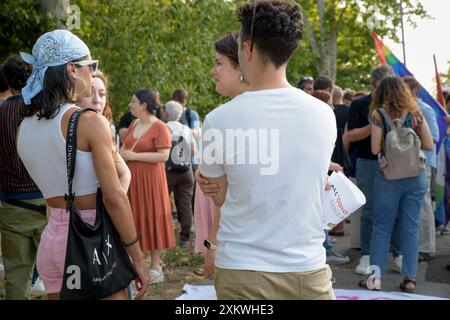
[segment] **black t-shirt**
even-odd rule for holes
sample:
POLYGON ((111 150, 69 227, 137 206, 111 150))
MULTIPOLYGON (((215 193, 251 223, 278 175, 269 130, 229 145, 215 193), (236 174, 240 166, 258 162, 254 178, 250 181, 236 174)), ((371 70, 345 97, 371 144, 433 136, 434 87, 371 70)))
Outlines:
POLYGON ((347 122, 348 121, 349 107, 345 105, 336 105, 334 108, 334 112, 336 119, 337 128, 340 129, 344 130, 347 122))
POLYGON ((117 131, 118 133, 120 129, 125 128, 129 128, 129 127, 133 121, 135 119, 131 113, 132 112, 126 112, 120 119, 119 124, 117 127, 117 131))
MULTIPOLYGON (((371 95, 368 95, 355 100, 351 104, 349 111, 348 120, 348 130, 366 127, 369 123, 368 117, 369 115, 369 109, 371 102, 371 95)), ((356 157, 364 159, 376 160, 377 156, 372 154, 371 149, 371 138, 370 136, 365 139, 357 142, 352 143, 352 146, 355 145, 357 149, 357 153, 356 157)))

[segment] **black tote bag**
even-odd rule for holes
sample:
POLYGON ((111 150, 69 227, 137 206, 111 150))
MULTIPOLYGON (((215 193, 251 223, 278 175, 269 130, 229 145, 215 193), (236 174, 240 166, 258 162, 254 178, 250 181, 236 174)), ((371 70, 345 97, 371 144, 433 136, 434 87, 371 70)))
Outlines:
POLYGON ((68 213, 70 216, 63 281, 59 297, 64 300, 94 300, 104 298, 125 289, 137 276, 127 252, 122 244, 120 236, 115 228, 103 203, 101 189, 97 190, 96 220, 93 226, 83 221, 79 212, 74 203, 75 195, 72 191, 72 186, 76 160, 76 134, 78 120, 82 112, 90 109, 76 111, 70 118, 66 142, 66 150, 69 193, 65 195, 68 213))

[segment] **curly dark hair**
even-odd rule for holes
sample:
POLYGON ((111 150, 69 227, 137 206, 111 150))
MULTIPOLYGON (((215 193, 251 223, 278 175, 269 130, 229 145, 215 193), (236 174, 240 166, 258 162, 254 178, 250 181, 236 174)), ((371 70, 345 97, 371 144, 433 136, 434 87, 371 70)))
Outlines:
POLYGON ((277 68, 286 63, 298 47, 303 37, 304 25, 301 6, 291 1, 273 0, 260 0, 244 4, 237 10, 237 16, 238 20, 241 24, 240 40, 242 45, 243 41, 251 40, 252 34, 252 20, 253 22, 253 36, 254 42, 253 46, 257 47, 262 56, 272 62, 277 68))
POLYGON ((32 66, 28 64, 18 55, 15 55, 8 58, 3 65, 3 72, 5 80, 8 86, 13 89, 19 91, 26 85, 26 82, 30 75, 32 70, 32 66))

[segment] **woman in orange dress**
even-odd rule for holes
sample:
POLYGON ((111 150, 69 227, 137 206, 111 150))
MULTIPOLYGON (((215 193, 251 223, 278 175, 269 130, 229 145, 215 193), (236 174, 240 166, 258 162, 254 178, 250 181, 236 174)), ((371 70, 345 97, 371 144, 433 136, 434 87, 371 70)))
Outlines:
POLYGON ((164 282, 164 277, 160 264, 160 258, 161 250, 174 247, 176 243, 172 221, 172 217, 164 165, 169 156, 171 145, 170 133, 166 125, 156 117, 157 107, 157 100, 155 95, 150 89, 138 89, 133 95, 129 105, 132 115, 137 118, 131 125, 127 136, 122 147, 121 154, 127 163, 132 175, 130 187, 128 193, 136 227, 141 236, 140 243, 143 251, 151 251, 150 284, 164 282))

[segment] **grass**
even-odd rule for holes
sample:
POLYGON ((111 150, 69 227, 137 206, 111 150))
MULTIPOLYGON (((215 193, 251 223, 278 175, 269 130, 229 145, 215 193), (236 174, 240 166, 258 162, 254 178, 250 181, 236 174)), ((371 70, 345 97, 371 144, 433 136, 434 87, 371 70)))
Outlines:
POLYGON ((162 254, 161 258, 164 263, 167 267, 175 268, 180 267, 190 267, 194 268, 202 266, 204 262, 203 256, 198 254, 194 253, 191 246, 182 247, 178 246, 169 250, 165 250, 162 254))

